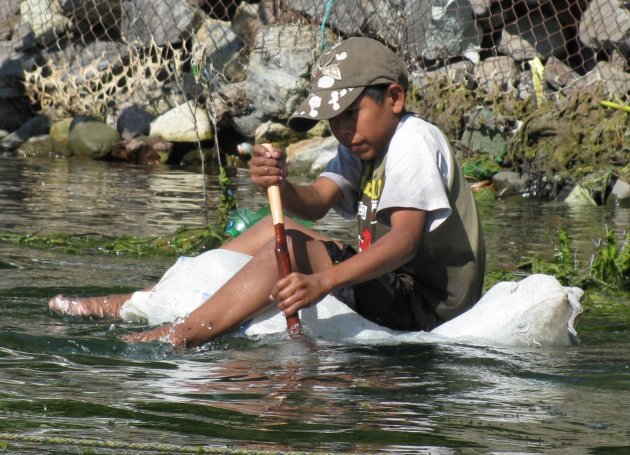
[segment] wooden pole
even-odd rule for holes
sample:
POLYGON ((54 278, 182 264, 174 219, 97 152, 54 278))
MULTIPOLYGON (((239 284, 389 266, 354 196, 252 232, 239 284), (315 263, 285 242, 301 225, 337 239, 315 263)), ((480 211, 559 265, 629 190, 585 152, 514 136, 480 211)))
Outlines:
MULTIPOLYGON (((275 253, 279 275, 281 279, 292 272, 291 267, 291 261, 286 238, 284 219, 280 189, 278 185, 273 185, 268 187, 268 196, 275 233, 275 253)), ((290 336, 302 334, 301 323, 298 314, 294 313, 286 317, 287 323, 287 331, 290 336)), ((271 151, 271 144, 262 144, 262 145, 271 151)))

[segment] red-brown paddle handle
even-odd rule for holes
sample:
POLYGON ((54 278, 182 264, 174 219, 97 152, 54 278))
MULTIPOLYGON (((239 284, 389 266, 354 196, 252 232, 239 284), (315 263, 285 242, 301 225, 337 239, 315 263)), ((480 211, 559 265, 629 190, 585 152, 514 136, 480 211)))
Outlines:
MULTIPOLYGON (((280 190, 279 185, 273 185, 268 188, 268 196, 275 233, 275 253, 279 275, 281 279, 292 272, 291 267, 291 262, 286 237, 280 190)), ((286 317, 287 323, 287 332, 291 335, 296 335, 301 333, 301 323, 298 315, 295 313, 286 317)), ((264 144, 262 145, 270 150, 271 144, 264 144)))

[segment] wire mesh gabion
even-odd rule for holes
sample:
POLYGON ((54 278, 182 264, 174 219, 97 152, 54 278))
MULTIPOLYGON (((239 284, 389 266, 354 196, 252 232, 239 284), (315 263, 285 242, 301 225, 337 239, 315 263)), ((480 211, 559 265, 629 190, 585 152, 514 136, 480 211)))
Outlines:
POLYGON ((379 39, 403 54, 419 88, 433 72, 465 80, 477 91, 520 90, 523 96, 535 96, 534 90, 521 81, 521 74, 533 74, 538 61, 544 69, 543 84, 546 96, 597 83, 609 98, 627 103, 630 91, 630 2, 619 0, 524 0, 510 1, 484 0, 276 0, 254 1, 216 0, 4 0, 0 11, 0 98, 26 97, 32 110, 62 116, 90 115, 104 117, 113 116, 122 105, 136 103, 157 114, 194 96, 206 101, 229 84, 241 82, 247 77, 248 58, 255 46, 257 32, 263 27, 284 25, 322 31, 322 46, 326 41, 323 31, 337 38, 362 35, 379 39), (198 71, 203 73, 205 82, 200 89, 198 71))

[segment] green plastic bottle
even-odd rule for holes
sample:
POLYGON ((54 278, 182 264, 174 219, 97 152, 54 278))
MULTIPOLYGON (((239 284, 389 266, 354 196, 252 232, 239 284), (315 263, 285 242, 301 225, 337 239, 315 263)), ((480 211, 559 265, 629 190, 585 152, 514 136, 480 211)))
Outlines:
POLYGON ((265 216, 265 214, 258 213, 261 211, 256 211, 246 208, 240 208, 232 211, 228 219, 225 232, 231 236, 236 237, 265 216))
MULTIPOLYGON (((255 211, 247 208, 239 208, 232 211, 228 219, 225 233, 235 237, 239 235, 261 219, 270 214, 270 210, 269 205, 266 205, 255 211)), ((291 217, 290 218, 306 227, 311 228, 313 224, 312 222, 291 217)))

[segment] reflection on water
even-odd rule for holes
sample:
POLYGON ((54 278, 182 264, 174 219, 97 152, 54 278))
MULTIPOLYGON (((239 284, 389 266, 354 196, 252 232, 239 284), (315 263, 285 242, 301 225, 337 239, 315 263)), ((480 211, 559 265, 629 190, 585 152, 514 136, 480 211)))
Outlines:
MULTIPOLYGON (((146 443, 250 449, 345 452, 456 453, 588 453, 630 449, 626 414, 630 403, 630 351, 628 322, 586 313, 580 329, 596 323, 601 329, 597 337, 583 336, 582 346, 566 349, 508 349, 445 343, 391 346, 363 346, 316 341, 290 342, 281 335, 252 339, 237 334, 223 337, 195 350, 176 349, 162 344, 125 344, 119 336, 142 327, 101 321, 52 317, 45 307, 49 297, 59 292, 90 294, 129 291, 157 281, 174 258, 129 258, 77 256, 0 244, 0 288, 0 434, 48 437, 39 446, 24 439, 8 443, 10 453, 80 453, 68 438, 91 439, 115 443, 121 448, 146 443)), ((64 161, 35 161, 0 159, 0 231, 160 235, 181 227, 205 224, 201 178, 197 173, 161 168, 119 167, 104 163, 64 161)), ((513 264, 535 253, 553 255, 549 235, 561 227, 568 230, 581 261, 592 255, 592 241, 604 236, 606 226, 620 232, 629 226, 630 210, 572 209, 561 204, 524 201, 499 201, 481 207, 491 265, 513 264)), ((347 241, 353 241, 353 225, 335 216, 315 225, 320 230, 347 241)), ((265 198, 247 185, 242 171, 235 177, 238 200, 252 209, 265 203, 265 198)), ((209 178, 210 206, 218 191, 209 178)))
POLYGON ((59 160, 37 161, 33 160, 5 159, 0 165, 0 209, 3 215, 2 227, 38 230, 53 232, 68 230, 72 232, 83 233, 90 230, 103 234, 120 235, 125 234, 144 235, 171 232, 178 227, 204 224, 205 217, 203 207, 203 180, 200 174, 183 171, 114 165, 106 163, 95 164, 89 161, 59 160))

